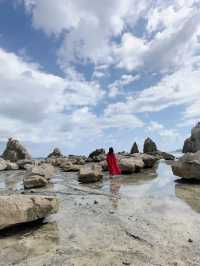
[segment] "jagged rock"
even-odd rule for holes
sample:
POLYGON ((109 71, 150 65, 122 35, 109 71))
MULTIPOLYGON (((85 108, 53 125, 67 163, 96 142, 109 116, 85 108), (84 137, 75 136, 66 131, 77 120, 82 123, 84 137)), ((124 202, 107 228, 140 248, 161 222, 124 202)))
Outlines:
POLYGON ((24 187, 29 189, 32 188, 40 187, 44 186, 48 184, 48 180, 55 175, 55 169, 52 165, 48 164, 43 164, 39 166, 34 166, 28 169, 25 174, 23 181, 24 183, 24 187))
POLYGON ((122 174, 130 174, 135 173, 141 171, 142 168, 144 168, 144 163, 142 159, 138 157, 139 158, 135 157, 129 157, 131 158, 126 158, 120 159, 119 164, 120 168, 122 172, 122 174))
POLYGON ((80 168, 79 175, 79 182, 84 183, 91 183, 100 181, 103 178, 102 167, 98 165, 91 165, 89 166, 84 166, 80 168))
POLYGON ((48 156, 48 158, 59 158, 63 157, 63 155, 60 150, 59 148, 55 148, 52 153, 51 152, 48 156))
POLYGON ((12 162, 15 162, 22 159, 31 159, 31 155, 28 152, 19 141, 11 138, 8 141, 6 148, 2 155, 3 159, 8 160, 12 162))
POLYGON ((105 160, 106 158, 106 154, 104 149, 97 149, 91 153, 88 158, 87 162, 91 161, 92 162, 100 162, 105 160))
POLYGON ((18 170, 19 168, 18 164, 16 163, 14 163, 7 161, 7 165, 6 170, 18 170))
POLYGON ((131 154, 138 153, 139 153, 139 149, 137 143, 135 142, 132 147, 130 152, 131 154))
POLYGON ((7 167, 7 163, 4 159, 0 158, 0 171, 6 170, 7 167))
POLYGON ((49 215, 57 212, 58 210, 58 202, 56 198, 54 197, 41 196, 37 195, 38 196, 22 195, 10 195, 8 196, 0 196, 0 229, 3 229, 11 226, 34 221, 44 218, 49 215))
POLYGON ((193 154, 192 153, 188 153, 186 154, 177 161, 173 163, 172 168, 174 175, 187 179, 200 179, 200 151, 197 152, 193 154))
POLYGON ((185 140, 183 148, 183 153, 194 153, 200 150, 200 122, 192 129, 191 133, 191 137, 185 140))
POLYGON ((143 149, 144 153, 153 153, 157 152, 157 147, 155 143, 151 138, 147 138, 144 143, 144 147, 143 149))

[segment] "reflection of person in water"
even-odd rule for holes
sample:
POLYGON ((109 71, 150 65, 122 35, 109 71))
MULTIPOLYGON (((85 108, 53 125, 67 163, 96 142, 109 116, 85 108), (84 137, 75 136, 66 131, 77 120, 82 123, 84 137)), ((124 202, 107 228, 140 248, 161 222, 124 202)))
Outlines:
POLYGON ((119 175, 121 174, 121 170, 118 164, 118 162, 116 156, 114 152, 114 150, 111 146, 109 149, 108 155, 107 153, 107 158, 106 158, 108 166, 109 172, 111 176, 115 175, 119 175))
POLYGON ((113 197, 111 199, 113 208, 117 208, 118 204, 119 196, 119 191, 121 186, 120 181, 115 179, 116 180, 110 179, 110 192, 111 192, 113 197))

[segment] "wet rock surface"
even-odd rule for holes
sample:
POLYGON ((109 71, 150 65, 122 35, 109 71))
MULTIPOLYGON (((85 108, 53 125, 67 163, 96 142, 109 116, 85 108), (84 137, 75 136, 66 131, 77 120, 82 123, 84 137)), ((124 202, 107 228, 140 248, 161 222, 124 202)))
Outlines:
MULTIPOLYGON (((181 188, 174 183, 175 178, 171 171, 171 167, 164 162, 160 162, 156 172, 152 169, 146 169, 140 173, 110 178, 105 171, 102 182, 81 185, 78 181, 78 173, 60 172, 50 180, 51 184, 43 188, 38 188, 36 192, 46 196, 58 196, 60 207, 58 213, 47 218, 44 224, 27 226, 8 234, 0 234, 0 265, 40 266, 69 265, 88 266, 100 265, 113 266, 128 265, 145 266, 149 265, 172 266, 176 265, 197 266, 200 260, 199 256, 200 252, 199 242, 200 238, 200 215, 199 211, 200 187, 196 185, 185 185, 181 188)), ((23 192, 23 171, 0 172, 0 194, 17 193, 23 192)))

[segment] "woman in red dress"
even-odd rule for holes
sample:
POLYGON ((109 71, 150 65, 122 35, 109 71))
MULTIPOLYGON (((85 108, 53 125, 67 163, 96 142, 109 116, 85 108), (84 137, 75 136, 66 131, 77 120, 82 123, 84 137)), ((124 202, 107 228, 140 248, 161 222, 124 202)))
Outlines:
POLYGON ((110 150, 109 151, 107 155, 107 161, 109 172, 111 176, 115 175, 119 175, 121 174, 121 170, 118 164, 118 162, 113 149, 112 147, 108 149, 110 150))

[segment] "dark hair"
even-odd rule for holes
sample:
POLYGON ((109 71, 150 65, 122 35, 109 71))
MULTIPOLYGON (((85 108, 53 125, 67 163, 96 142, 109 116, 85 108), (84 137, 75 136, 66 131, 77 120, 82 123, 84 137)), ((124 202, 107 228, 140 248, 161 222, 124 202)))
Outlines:
POLYGON ((114 152, 114 150, 111 146, 109 149, 109 154, 113 154, 114 152))

